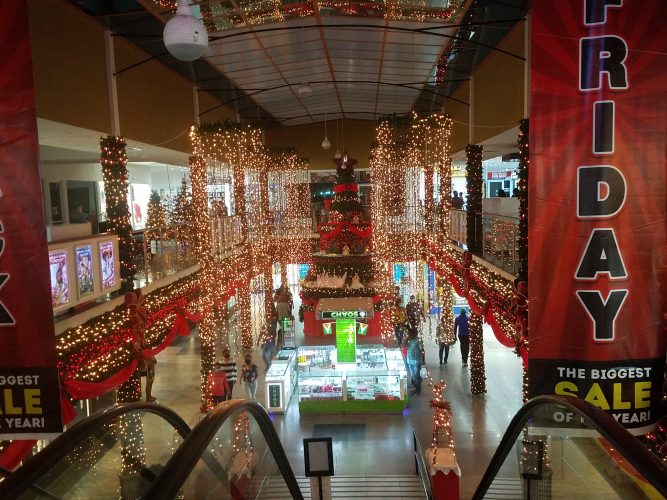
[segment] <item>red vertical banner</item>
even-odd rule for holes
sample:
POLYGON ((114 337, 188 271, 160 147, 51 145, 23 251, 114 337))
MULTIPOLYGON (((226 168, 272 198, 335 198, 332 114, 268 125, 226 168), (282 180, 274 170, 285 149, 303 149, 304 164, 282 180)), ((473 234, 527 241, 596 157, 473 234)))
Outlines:
MULTIPOLYGON (((563 0, 533 2, 532 7, 529 221, 529 336, 529 395, 556 394, 576 396, 610 413, 617 421, 636 434, 647 432, 661 416, 661 399, 665 365, 666 245, 667 34, 657 27, 667 25, 667 3, 663 0, 563 0)), ((553 420, 568 422, 572 416, 554 413, 553 420)))
POLYGON ((38 161, 38 145, 27 1, 4 2, 0 25, 0 60, 3 66, 0 78, 0 391, 0 437, 7 439, 22 439, 44 437, 62 430, 49 269, 41 186, 38 161))

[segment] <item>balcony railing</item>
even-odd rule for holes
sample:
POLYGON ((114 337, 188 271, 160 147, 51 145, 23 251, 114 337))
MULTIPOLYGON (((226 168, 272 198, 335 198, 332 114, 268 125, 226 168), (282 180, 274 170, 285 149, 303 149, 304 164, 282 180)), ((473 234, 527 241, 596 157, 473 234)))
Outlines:
MULTIPOLYGON (((518 259, 517 242, 519 221, 518 217, 487 213, 480 213, 475 216, 476 239, 481 242, 482 252, 480 256, 489 262, 509 273, 516 274, 518 267, 518 259)), ((459 210, 450 210, 450 238, 457 243, 467 246, 467 215, 465 211, 459 210)))
POLYGON ((185 223, 165 226, 148 228, 141 231, 134 231, 133 236, 135 243, 135 247, 142 250, 135 255, 135 262, 137 269, 135 279, 145 284, 152 283, 181 271, 196 264, 196 257, 193 250, 193 228, 185 223))

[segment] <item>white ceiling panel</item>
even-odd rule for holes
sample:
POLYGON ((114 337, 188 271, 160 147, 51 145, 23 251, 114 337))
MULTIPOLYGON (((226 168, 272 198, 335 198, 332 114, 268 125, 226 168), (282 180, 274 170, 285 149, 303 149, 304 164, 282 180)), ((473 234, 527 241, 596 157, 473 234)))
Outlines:
POLYGON ((320 15, 218 33, 225 38, 211 42, 209 61, 220 69, 236 86, 245 91, 263 108, 286 125, 324 121, 324 112, 339 118, 348 112, 350 118, 376 118, 378 114, 407 113, 411 111, 441 52, 450 38, 407 30, 440 27, 433 33, 452 34, 455 28, 446 24, 394 21, 346 16, 329 16, 324 9, 320 15), (305 81, 311 82, 312 93, 307 96, 298 94, 298 85, 305 81), (396 84, 412 84, 413 88, 407 88, 396 84))

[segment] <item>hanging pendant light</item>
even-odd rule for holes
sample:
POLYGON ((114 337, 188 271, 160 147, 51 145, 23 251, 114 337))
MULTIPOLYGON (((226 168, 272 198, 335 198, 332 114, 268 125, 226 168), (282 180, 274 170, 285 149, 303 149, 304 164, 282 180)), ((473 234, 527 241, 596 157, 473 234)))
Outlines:
POLYGON ((335 159, 340 159, 342 155, 341 154, 339 150, 338 128, 338 121, 336 121, 336 145, 337 147, 336 152, 334 156, 335 159))
POLYGON ((327 122, 326 111, 325 113, 325 122, 324 120, 325 135, 324 139, 321 145, 324 150, 326 150, 330 149, 331 145, 332 145, 330 140, 328 139, 327 130, 327 122))

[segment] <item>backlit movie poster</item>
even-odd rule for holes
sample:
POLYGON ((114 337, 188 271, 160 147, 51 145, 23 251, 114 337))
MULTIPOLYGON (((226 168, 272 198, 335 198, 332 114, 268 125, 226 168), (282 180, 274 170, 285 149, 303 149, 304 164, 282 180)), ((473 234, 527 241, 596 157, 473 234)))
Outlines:
POLYGON ((93 264, 92 249, 92 245, 87 245, 75 248, 76 257, 78 293, 79 299, 93 294, 94 290, 93 264))
POLYGON ((62 424, 53 315, 53 306, 70 302, 67 280, 67 254, 49 258, 44 217, 44 209, 38 159, 38 142, 28 17, 28 2, 3 2, 0 22, 0 59, 3 73, 0 79, 0 204, 0 394, 0 440, 51 439, 62 430, 62 424))
POLYGON ((49 260, 51 287, 52 307, 55 308, 68 304, 70 301, 68 275, 68 271, 67 252, 63 250, 49 251, 49 260))
MULTIPOLYGON (((656 28, 667 25, 667 3, 663 0, 563 0, 532 2, 529 212, 529 395, 554 394, 578 397, 605 411, 635 435, 650 431, 660 418, 665 361, 666 261, 665 243, 666 211, 667 36, 656 28)), ((543 417, 547 424, 578 425, 573 414, 557 411, 543 417)))
POLYGON ((113 242, 111 241, 99 243, 100 260, 102 277, 102 289, 108 289, 114 287, 116 283, 115 260, 113 242))

